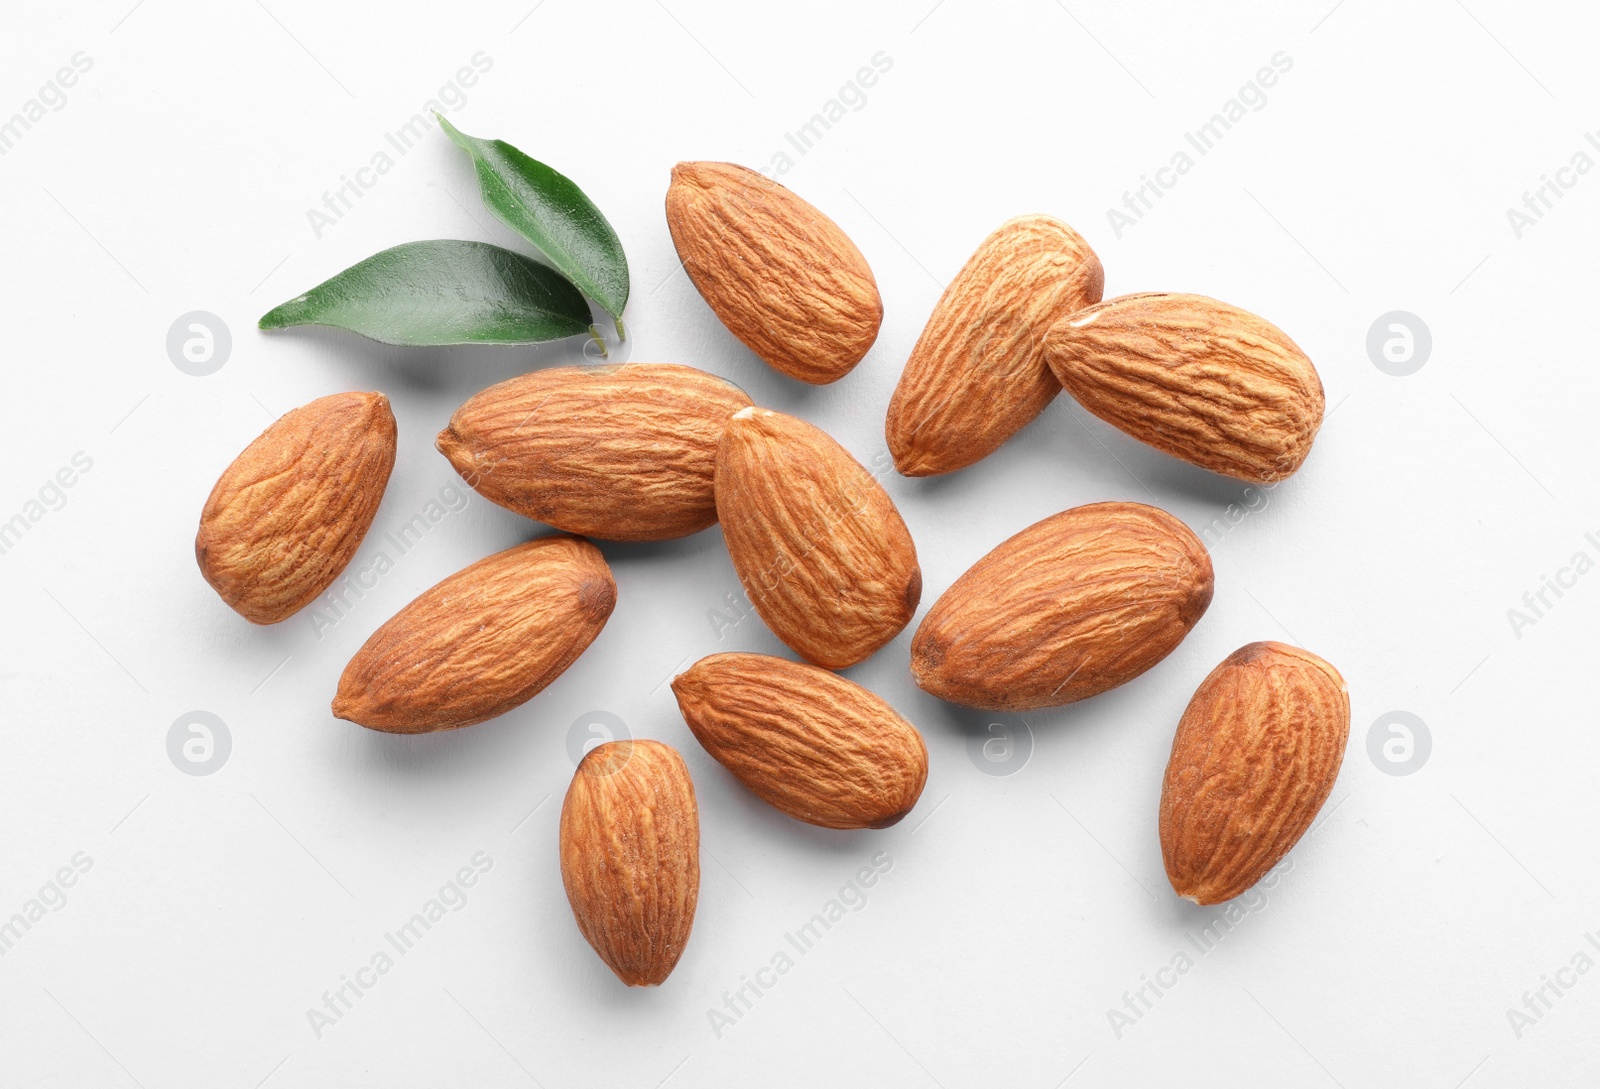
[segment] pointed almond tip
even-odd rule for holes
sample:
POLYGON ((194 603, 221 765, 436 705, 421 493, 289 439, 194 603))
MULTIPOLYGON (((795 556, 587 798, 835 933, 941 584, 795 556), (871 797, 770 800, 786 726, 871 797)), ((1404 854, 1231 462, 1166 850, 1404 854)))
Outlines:
POLYGON ((694 682, 691 676, 700 663, 697 662, 674 676, 669 684, 675 698, 681 706, 694 682))
POLYGON ((434 445, 436 450, 447 459, 460 476, 475 488, 478 476, 471 442, 457 431, 453 421, 436 435, 434 445))
POLYGON ((865 827, 872 830, 880 830, 889 828, 901 823, 915 807, 914 801, 912 806, 866 825, 865 827))

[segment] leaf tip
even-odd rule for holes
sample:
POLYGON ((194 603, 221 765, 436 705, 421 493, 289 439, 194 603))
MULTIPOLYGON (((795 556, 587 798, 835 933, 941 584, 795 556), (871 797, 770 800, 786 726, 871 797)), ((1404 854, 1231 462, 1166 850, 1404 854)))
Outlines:
POLYGON ((454 142, 465 148, 467 137, 457 128, 438 110, 433 110, 433 114, 442 131, 454 142))
POLYGON ((303 323, 300 311, 308 296, 300 295, 270 310, 258 320, 258 328, 264 330, 281 329, 303 323))

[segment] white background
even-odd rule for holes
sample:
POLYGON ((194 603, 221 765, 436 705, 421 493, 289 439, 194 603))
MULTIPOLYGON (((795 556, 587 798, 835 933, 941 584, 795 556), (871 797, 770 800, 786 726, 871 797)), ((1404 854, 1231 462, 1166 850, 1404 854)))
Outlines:
MULTIPOLYGON (((0 1085, 18 1086, 1019 1085, 1525 1086, 1590 1084, 1600 1072, 1600 971, 1583 975, 1518 1037, 1507 1015, 1600 931, 1595 734, 1600 575, 1586 574, 1520 632, 1507 617, 1600 532, 1594 465, 1597 174, 1585 176, 1518 238, 1506 212, 1576 154, 1599 119, 1591 10, 1504 0, 1121 5, 1095 0, 763 6, 707 1, 351 5, 125 1, 9 4, 0 19, 0 121, 83 51, 93 68, 0 159, 5 394, 0 520, 16 515, 78 451, 93 465, 0 561, 0 919, 22 909, 80 851, 91 869, 0 960, 0 1085), (1146 289, 1204 292, 1259 312, 1291 333, 1321 369, 1330 413, 1305 468, 1212 544, 1218 595, 1186 643, 1142 679, 1083 704, 1006 723, 1032 758, 983 769, 987 717, 941 704, 909 683, 908 634, 850 673, 921 726, 932 754, 928 788, 910 818, 886 832, 837 833, 802 826, 755 801, 694 743, 664 682, 689 659, 725 649, 786 653, 753 615, 719 635, 710 615, 738 585, 716 529, 674 544, 603 547, 620 583, 618 609, 594 647, 548 691, 501 720, 436 737, 385 737, 329 716, 336 677, 366 636, 412 596, 471 561, 542 531, 478 498, 447 516, 333 627, 247 625, 203 583, 191 555, 199 508, 222 468, 278 414, 336 390, 383 389, 400 421, 400 460, 361 559, 457 478, 431 442, 458 403, 489 383, 581 355, 572 344, 529 350, 397 350, 334 332, 259 333, 259 314, 380 248, 431 236, 521 244, 481 208, 467 158, 434 130, 318 239, 306 215, 481 51, 493 64, 450 115, 468 133, 506 139, 578 180, 618 229, 632 266, 631 359, 692 363, 823 426, 870 464, 899 369, 943 287, 987 232, 1016 213, 1050 212, 1077 226, 1104 260, 1108 296, 1146 289), (1229 651, 1256 639, 1292 640, 1332 660, 1352 692, 1351 746, 1323 818, 1265 900, 1119 1037, 1107 1015, 1216 914, 1179 902, 1165 882, 1154 821, 1175 722, 1198 681, 1229 651), (879 341, 854 373, 830 388, 806 388, 767 369, 719 326, 678 267, 661 208, 673 162, 707 157, 766 167, 785 149, 795 161, 782 180, 837 220, 872 262, 887 308, 879 341), (695 931, 680 965, 659 990, 624 989, 579 937, 560 886, 554 840, 573 724, 599 709, 685 753, 701 802, 704 874, 695 931), (468 898, 318 1039, 306 1016, 479 851, 494 862, 468 898), (1106 215, 1281 50, 1294 67, 1142 220, 1116 234, 1106 215), (866 900, 720 1035, 709 1016, 877 851, 894 863, 866 900), (1409 378, 1381 373, 1365 348, 1374 319, 1400 309, 1432 329, 1432 356, 1409 378), (164 347, 173 320, 194 309, 221 316, 232 354, 209 378, 179 372, 164 347), (167 755, 168 727, 197 708, 225 721, 233 750, 213 775, 186 775, 167 755), (1433 753, 1412 775, 1389 775, 1367 754, 1368 727, 1394 709, 1426 722, 1433 753), (881 51, 893 68, 804 156, 785 141, 881 51)), ((884 479, 918 542, 928 605, 973 561, 1015 531, 1065 507, 1108 498, 1155 502, 1202 530, 1246 491, 1135 444, 1062 398, 997 456, 943 480, 884 479)))

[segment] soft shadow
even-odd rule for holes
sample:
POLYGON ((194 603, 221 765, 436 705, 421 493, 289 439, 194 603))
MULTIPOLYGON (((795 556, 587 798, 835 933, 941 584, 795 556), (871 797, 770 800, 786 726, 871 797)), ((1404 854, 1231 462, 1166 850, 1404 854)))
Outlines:
POLYGON ((383 771, 406 777, 425 778, 434 797, 442 796, 441 785, 453 780, 478 781, 497 768, 522 761, 533 740, 532 734, 537 727, 525 705, 496 718, 472 726, 423 734, 394 734, 368 728, 339 719, 331 719, 334 728, 355 731, 354 742, 362 759, 383 771))
POLYGON ((695 558, 724 551, 723 539, 718 526, 714 525, 689 536, 661 541, 619 542, 593 539, 612 568, 679 562, 692 562, 695 558))
POLYGON ((529 371, 584 362, 583 349, 587 336, 530 345, 468 345, 429 347, 409 347, 384 344, 342 329, 319 326, 300 326, 287 330, 263 332, 268 338, 292 338, 311 347, 316 361, 328 363, 359 379, 358 383, 400 388, 421 393, 460 392, 463 398, 488 386, 529 371))

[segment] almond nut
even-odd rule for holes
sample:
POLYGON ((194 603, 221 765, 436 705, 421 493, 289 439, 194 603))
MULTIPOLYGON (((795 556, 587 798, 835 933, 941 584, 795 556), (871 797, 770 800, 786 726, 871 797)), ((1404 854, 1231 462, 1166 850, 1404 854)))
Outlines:
POLYGON ((661 985, 679 961, 692 930, 700 883, 698 814, 692 782, 680 754, 661 742, 622 740, 599 745, 581 760, 563 803, 559 829, 561 874, 568 900, 582 935, 618 977, 629 986, 661 985))
POLYGON ((1164 779, 1158 824, 1165 869, 1176 893, 1203 906, 1230 900, 1248 890, 1287 854, 1311 824, 1333 788, 1346 747, 1351 713, 1344 679, 1329 663, 1306 651, 1276 642, 1257 642, 1235 651, 1202 682, 1180 720, 1164 779))
POLYGON ((944 292, 909 357, 888 409, 885 434, 898 471, 907 476, 926 476, 956 471, 988 456, 1040 414, 1062 389, 1043 357, 1047 332, 1058 319, 1100 301, 1105 277, 1100 261, 1084 239, 1067 224, 1046 215, 1029 215, 1010 220, 986 238, 944 292))
POLYGON ((600 550, 580 537, 552 536, 531 541, 482 559, 425 591, 384 624, 364 644, 344 669, 332 707, 334 716, 377 730, 395 733, 421 733, 467 726, 498 716, 526 702, 560 676, 599 634, 614 608, 617 588, 600 550))
POLYGON ((713 478, 716 446, 730 415, 752 402, 737 386, 689 366, 638 363, 622 366, 566 367, 536 371, 487 388, 460 406, 435 444, 473 488, 493 503, 568 532, 617 541, 661 540, 689 535, 716 523, 713 478))
POLYGON ((1076 507, 1035 524, 999 545, 957 580, 928 611, 912 641, 911 673, 918 686, 938 697, 970 707, 1014 711, 1056 706, 1087 698, 1127 682, 1157 664, 1177 646, 1205 612, 1213 596, 1213 570, 1206 548, 1182 522, 1157 508, 1135 503, 1109 502, 1076 507))
POLYGON ((770 656, 746 653, 721 653, 704 658, 673 680, 672 687, 686 723, 705 749, 758 797, 800 821, 835 829, 881 828, 896 824, 914 807, 925 785, 928 763, 926 746, 917 730, 877 695, 827 670, 770 656))
POLYGON ((844 376, 862 359, 877 337, 884 311, 875 280, 862 253, 833 221, 784 186, 742 166, 715 162, 682 162, 674 168, 666 202, 667 223, 679 257, 700 294, 730 332, 777 371, 812 384, 828 384, 844 376))
POLYGON ((271 624, 284 620, 315 599, 338 577, 356 553, 378 510, 396 457, 396 423, 384 394, 350 392, 320 398, 285 414, 249 445, 218 479, 204 506, 195 543, 196 558, 204 578, 230 607, 255 624, 271 624))
POLYGON ((1324 415, 1324 393, 1318 374, 1304 352, 1276 326, 1242 309, 1198 295, 1149 293, 1109 300, 1057 323, 1048 337, 1046 359, 1063 386, 1090 412, 1138 440, 1208 470, 1249 482, 1270 483, 1292 475, 1307 457, 1324 415))
POLYGON ((891 499, 870 473, 824 431, 794 417, 756 407, 738 411, 727 425, 717 453, 715 483, 717 510, 732 562, 756 611, 779 638, 812 662, 836 670, 864 660, 900 632, 913 616, 920 600, 921 577, 911 536, 891 499))

